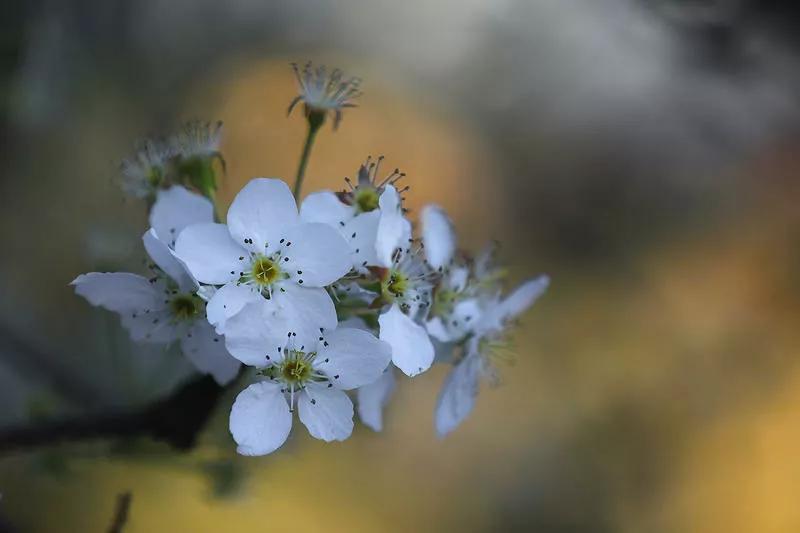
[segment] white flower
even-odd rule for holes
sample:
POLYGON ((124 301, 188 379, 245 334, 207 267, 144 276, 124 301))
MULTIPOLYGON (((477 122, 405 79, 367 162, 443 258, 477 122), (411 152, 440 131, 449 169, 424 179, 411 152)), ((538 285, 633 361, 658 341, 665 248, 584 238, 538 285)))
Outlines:
MULTIPOLYGON (((202 372, 210 374, 221 384, 229 383, 238 373, 239 363, 228 354, 221 339, 207 321, 205 313, 206 303, 198 293, 199 286, 154 227, 144 234, 143 243, 152 261, 153 276, 149 278, 130 273, 90 273, 79 276, 72 283, 77 293, 85 298, 92 304, 120 314, 122 323, 135 341, 168 344, 178 340, 185 356, 202 372)), ((151 215, 151 223, 160 228, 161 234, 172 235, 171 229, 180 230, 186 224, 210 219, 210 204, 207 200, 180 187, 175 187, 166 191, 160 191, 151 215)))
POLYGON ((543 275, 522 284, 504 299, 496 295, 484 303, 484 308, 473 328, 473 335, 465 342, 464 355, 447 377, 439 396, 435 411, 435 427, 439 436, 443 437, 456 428, 472 410, 478 392, 479 380, 482 376, 492 379, 496 373, 492 359, 497 355, 495 350, 502 347, 501 340, 509 323, 530 307, 545 291, 549 284, 549 278, 543 275))
POLYGON ((334 328, 337 321, 334 305, 324 287, 337 281, 351 269, 347 244, 336 230, 325 224, 305 223, 300 220, 294 198, 285 183, 276 179, 258 178, 250 181, 237 195, 228 211, 227 224, 206 223, 189 226, 179 236, 176 243, 176 252, 199 282, 211 285, 222 285, 209 300, 208 317, 219 333, 226 333, 226 322, 250 303, 259 302, 262 306, 250 306, 248 312, 256 313, 264 320, 264 327, 271 328, 278 335, 290 330, 301 334, 304 339, 313 337, 318 328, 334 328))
POLYGON ((460 341, 468 335, 478 320, 482 311, 479 297, 474 283, 470 283, 470 269, 465 259, 456 257, 456 237, 452 222, 441 207, 434 205, 424 207, 421 214, 422 228, 422 236, 426 258, 429 265, 442 273, 433 292, 433 300, 426 327, 430 335, 440 342, 445 343, 460 341))
MULTIPOLYGON (((313 437, 329 442, 349 438, 353 428, 353 403, 344 391, 370 383, 378 379, 390 361, 390 348, 367 331, 351 328, 338 328, 328 332, 322 330, 312 344, 298 344, 297 337, 290 333, 283 344, 276 346, 268 336, 259 347, 254 343, 251 349, 236 350, 234 354, 247 364, 257 366, 265 380, 250 386, 237 396, 230 414, 230 431, 238 445, 237 451, 244 455, 263 455, 273 452, 284 443, 291 429, 293 412, 296 404, 300 420, 313 437)), ((257 337, 260 330, 254 330, 252 336, 257 337)))
MULTIPOLYGON (((376 241, 382 212, 379 208, 381 196, 387 188, 392 187, 390 195, 398 193, 392 185, 406 175, 395 169, 382 179, 377 179, 383 156, 374 161, 370 158, 359 168, 357 184, 353 186, 349 178, 345 178, 350 190, 335 193, 330 191, 320 191, 309 194, 302 203, 300 210, 301 218, 308 222, 321 222, 336 228, 349 244, 353 267, 362 273, 366 267, 379 264, 376 247, 376 241)), ((402 210, 398 204, 392 206, 391 216, 402 216, 402 210)), ((410 224, 408 228, 410 235, 410 224)))
POLYGON ((379 316, 380 338, 392 346, 392 362, 406 374, 412 377, 426 370, 431 366, 435 354, 434 349, 425 327, 420 324, 424 319, 429 306, 432 286, 430 280, 434 274, 425 264, 420 257, 419 250, 413 251, 409 248, 396 250, 391 267, 380 270, 382 298, 389 304, 388 309, 379 316))
POLYGON ((324 65, 313 68, 310 61, 301 70, 296 64, 292 64, 300 90, 300 94, 294 98, 289 107, 289 114, 300 101, 304 103, 307 115, 316 113, 323 117, 330 113, 334 114, 334 129, 336 129, 341 121, 343 109, 357 106, 353 101, 361 95, 359 78, 349 78, 345 79, 341 70, 335 69, 329 73, 324 65))
POLYGON ((165 182, 167 171, 167 165, 175 153, 169 144, 149 139, 142 142, 133 157, 124 159, 121 166, 122 178, 122 188, 126 193, 139 198, 149 198, 155 195, 158 190, 165 182))

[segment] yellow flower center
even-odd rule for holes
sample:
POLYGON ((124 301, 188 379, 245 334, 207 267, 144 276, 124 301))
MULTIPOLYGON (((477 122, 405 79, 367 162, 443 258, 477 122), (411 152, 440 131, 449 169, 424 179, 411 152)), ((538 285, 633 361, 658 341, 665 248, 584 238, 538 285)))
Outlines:
POLYGON ((372 187, 367 186, 363 187, 358 187, 355 192, 354 199, 358 212, 370 212, 378 208, 379 204, 379 198, 378 191, 372 187))
POLYGON ((311 366, 309 362, 303 359, 298 358, 284 361, 281 369, 281 373, 285 381, 289 383, 293 383, 302 384, 308 379, 311 373, 311 366))
POLYGON ((278 263, 269 258, 264 256, 260 256, 253 262, 252 271, 252 277, 258 285, 265 286, 270 285, 279 279, 281 272, 278 263))
POLYGON ((200 298, 192 294, 180 294, 170 300, 169 304, 172 315, 177 321, 183 321, 195 319, 201 313, 203 302, 200 298))
POLYGON ((398 271, 392 270, 383 284, 383 288, 384 294, 393 298, 402 297, 405 292, 408 288, 408 279, 404 274, 398 271))

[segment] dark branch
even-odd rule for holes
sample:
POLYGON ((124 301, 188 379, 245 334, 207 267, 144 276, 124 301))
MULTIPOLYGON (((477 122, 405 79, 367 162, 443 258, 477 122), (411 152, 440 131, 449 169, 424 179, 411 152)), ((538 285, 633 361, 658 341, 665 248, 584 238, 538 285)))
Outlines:
POLYGON ((186 383, 169 396, 138 409, 111 413, 90 414, 32 424, 21 425, 0 429, 0 453, 63 442, 148 436, 167 443, 178 450, 188 450, 194 446, 198 435, 207 422, 224 390, 208 375, 186 383))

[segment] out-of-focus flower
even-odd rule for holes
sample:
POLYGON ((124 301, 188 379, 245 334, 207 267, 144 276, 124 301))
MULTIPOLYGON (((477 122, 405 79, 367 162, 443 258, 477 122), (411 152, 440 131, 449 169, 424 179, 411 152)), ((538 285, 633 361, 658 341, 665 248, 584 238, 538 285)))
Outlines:
MULTIPOLYGON (((238 446, 238 453, 245 455, 265 455, 279 448, 287 438, 292 425, 292 413, 296 404, 300 420, 313 437, 329 442, 349 438, 353 428, 353 403, 344 391, 365 385, 378 379, 390 361, 390 348, 367 331, 351 328, 338 328, 328 332, 321 329, 313 344, 299 345, 295 334, 289 334, 287 342, 276 346, 269 337, 263 337, 260 346, 256 343, 248 350, 237 350, 234 355, 247 364, 258 367, 265 380, 251 385, 237 396, 230 414, 230 430, 238 446)), ((254 330, 256 338, 261 330, 254 330)))
POLYGON ((435 425, 438 436, 443 437, 456 428, 472 410, 478 393, 480 377, 484 377, 495 380, 494 360, 504 348, 502 340, 507 332, 509 323, 530 307, 545 291, 549 284, 549 277, 542 275, 521 285, 505 298, 496 295, 483 303, 482 312, 474 324, 471 335, 463 348, 463 356, 447 377, 439 396, 435 411, 435 425))
POLYGON ((422 236, 426 258, 429 265, 442 273, 438 282, 433 291, 432 303, 426 326, 430 335, 442 343, 450 343, 462 340, 472 330, 472 326, 482 313, 475 285, 470 283, 470 269, 463 257, 456 257, 456 237, 452 222, 441 207, 434 205, 424 206, 421 214, 422 228, 422 236))
POLYGON ((337 231, 326 224, 301 222, 294 198, 285 183, 278 179, 258 178, 250 181, 237 195, 228 211, 227 224, 206 223, 189 226, 177 237, 176 252, 199 282, 210 285, 222 285, 209 300, 208 317, 219 333, 226 333, 226 323, 251 303, 262 304, 247 307, 248 311, 263 315, 264 326, 281 339, 289 330, 300 334, 303 342, 315 337, 319 328, 331 329, 337 325, 335 306, 324 287, 337 281, 351 269, 351 263, 347 244, 337 231))
POLYGON ((174 164, 178 179, 188 183, 208 197, 213 197, 217 187, 216 173, 214 169, 214 163, 217 159, 224 168, 225 163, 219 151, 222 131, 222 121, 213 123, 198 121, 191 121, 184 125, 181 131, 173 135, 170 139, 170 144, 174 153, 174 164))
POLYGON ((199 293, 199 286, 183 264, 174 255, 169 243, 172 235, 189 224, 210 221, 212 208, 207 199, 176 186, 168 190, 159 191, 150 219, 153 226, 143 237, 144 246, 153 263, 150 267, 154 274, 149 279, 132 273, 90 273, 81 275, 72 282, 76 292, 92 304, 120 314, 122 323, 135 341, 168 344, 178 340, 183 353, 200 372, 211 374, 221 385, 230 382, 238 372, 239 363, 228 354, 223 343, 206 319, 206 303, 199 293))
POLYGON ((122 186, 124 192, 138 198, 154 198, 158 190, 168 184, 168 166, 174 154, 171 144, 156 140, 148 139, 143 141, 132 157, 124 159, 121 164, 122 186))
POLYGON ((210 158, 219 156, 219 151, 221 140, 223 123, 220 120, 213 123, 194 120, 186 123, 178 133, 172 135, 169 140, 171 146, 174 154, 187 161, 196 158, 210 158))
POLYGON ((343 109, 357 106, 353 101, 361 95, 360 86, 361 80, 355 77, 345 78, 342 71, 334 68, 329 74, 325 66, 312 67, 311 62, 307 62, 301 70, 296 63, 292 64, 299 86, 300 94, 294 98, 289 107, 289 114, 298 103, 303 102, 306 116, 320 125, 328 114, 333 114, 334 118, 333 126, 335 130, 341 121, 343 109))

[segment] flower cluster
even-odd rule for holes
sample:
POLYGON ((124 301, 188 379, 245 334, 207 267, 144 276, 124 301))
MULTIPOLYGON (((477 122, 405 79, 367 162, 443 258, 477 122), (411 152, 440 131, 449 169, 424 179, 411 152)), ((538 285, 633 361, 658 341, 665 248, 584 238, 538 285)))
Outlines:
MULTIPOLYGON (((403 195, 409 188, 397 188, 405 175, 397 169, 385 172, 383 158, 368 158, 342 191, 314 191, 301 202, 284 181, 274 178, 252 178, 235 197, 223 222, 215 219, 213 159, 219 158, 219 130, 193 124, 167 144, 149 143, 125 169, 128 177, 155 199, 150 212, 150 228, 142 239, 152 262, 150 278, 126 273, 89 273, 75 279, 76 292, 92 303, 118 313, 134 340, 163 343, 179 341, 184 354, 203 372, 211 373, 221 385, 232 381, 243 363, 256 381, 238 394, 230 412, 230 430, 241 454, 263 456, 279 448, 289 436, 294 411, 313 437, 327 441, 348 439, 353 429, 354 404, 347 391, 353 391, 360 421, 377 431, 383 429, 383 409, 390 400, 399 375, 414 377, 437 363, 452 365, 435 408, 435 427, 440 437, 455 429, 472 410, 482 377, 493 382, 508 326, 544 292, 549 281, 545 275, 525 282, 506 296, 503 291, 504 271, 495 264, 492 246, 475 257, 459 249, 451 220, 439 206, 429 204, 421 212, 417 231, 408 218, 403 195)), ((327 113, 333 113, 336 122, 358 94, 358 82, 308 66, 297 73, 301 92, 294 103, 304 101, 309 131, 294 190, 298 191, 313 137, 327 113)))

